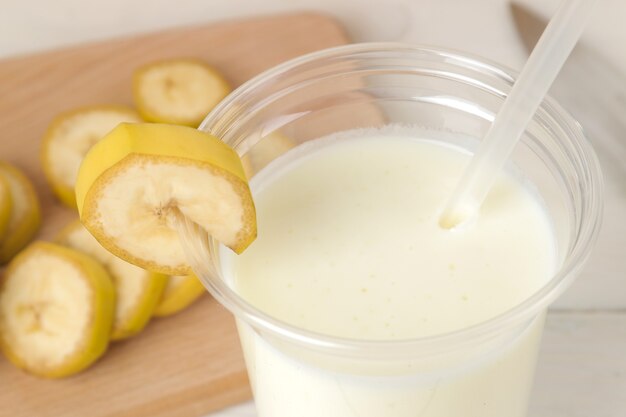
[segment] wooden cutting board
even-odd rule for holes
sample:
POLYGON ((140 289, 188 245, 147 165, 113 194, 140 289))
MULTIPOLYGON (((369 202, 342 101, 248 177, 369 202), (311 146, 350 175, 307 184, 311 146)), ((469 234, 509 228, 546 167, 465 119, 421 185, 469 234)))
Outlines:
MULTIPOLYGON (((131 74, 135 67, 154 60, 175 57, 200 57, 219 69, 234 86, 281 62, 304 53, 346 43, 347 39, 341 27, 329 17, 315 14, 299 14, 229 22, 210 26, 182 29, 133 38, 109 41, 31 56, 0 61, 0 159, 10 162, 23 169, 35 184, 43 209, 44 222, 39 238, 48 239, 76 215, 56 201, 44 179, 38 158, 41 137, 53 117, 60 112, 82 105, 105 103, 131 104, 131 74)), ((74 416, 198 416, 250 398, 250 391, 233 321, 229 313, 207 295, 188 309, 172 317, 153 320, 141 334, 130 340, 113 344, 105 356, 91 368, 79 375, 63 380, 43 380, 21 373, 0 356, 0 415, 17 417, 74 416)))

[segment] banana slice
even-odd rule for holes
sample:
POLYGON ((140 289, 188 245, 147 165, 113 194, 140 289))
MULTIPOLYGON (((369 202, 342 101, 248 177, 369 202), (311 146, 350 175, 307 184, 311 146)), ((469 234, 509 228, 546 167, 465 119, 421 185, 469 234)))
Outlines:
POLYGON ((254 205, 241 162, 236 152, 215 137, 188 127, 157 124, 121 124, 96 145, 92 149, 85 158, 79 172, 76 191, 79 212, 83 224, 105 248, 119 257, 142 268, 170 275, 187 275, 192 273, 178 239, 177 226, 183 216, 194 222, 217 240, 240 254, 256 237, 256 221, 254 205))
POLYGON ((39 228, 41 220, 40 205, 34 189, 29 179, 18 169, 6 163, 0 162, 0 174, 8 183, 11 195, 12 206, 5 232, 4 239, 0 240, 0 264, 6 263, 31 240, 39 228))
POLYGON ((0 243, 4 237, 4 234, 8 225, 12 209, 12 198, 11 193, 10 186, 8 182, 3 175, 0 175, 0 243))
POLYGON ((242 158, 242 163, 247 176, 249 178, 259 171, 276 158, 294 147, 295 143, 289 138, 278 131, 274 131, 260 140, 253 146, 246 153, 242 158))
POLYGON ((141 122, 142 120, 138 113, 129 107, 113 105, 103 105, 80 108, 76 110, 61 114, 55 118, 45 134, 42 145, 41 158, 45 176, 60 201, 72 208, 76 207, 74 187, 79 166, 83 158, 91 147, 118 124, 122 122, 141 122))
POLYGON ((193 59, 175 59, 152 63, 135 71, 133 78, 133 94, 136 106, 143 117, 148 121, 188 125, 196 128, 203 119, 230 91, 230 87, 223 77, 214 69, 202 61, 193 59))
POLYGON ((36 375, 52 378, 64 377, 78 372, 89 366, 105 352, 108 344, 115 297, 110 278, 104 269, 92 258, 73 250, 45 242, 35 242, 17 256, 10 264, 0 284, 0 347, 10 361, 20 368, 36 375))
POLYGON ((154 316, 161 317, 169 316, 182 310, 190 305, 202 295, 206 293, 206 290, 197 277, 194 274, 185 276, 173 276, 169 277, 165 290, 161 299, 154 311, 154 316))
POLYGON ((150 272, 128 263, 112 254, 102 247, 96 240, 84 227, 78 220, 65 227, 61 232, 57 240, 61 244, 91 256, 102 264, 111 277, 116 292, 116 302, 114 318, 111 335, 111 340, 120 340, 133 336, 142 330, 149 321, 156 306, 160 301, 168 279, 165 275, 150 272))

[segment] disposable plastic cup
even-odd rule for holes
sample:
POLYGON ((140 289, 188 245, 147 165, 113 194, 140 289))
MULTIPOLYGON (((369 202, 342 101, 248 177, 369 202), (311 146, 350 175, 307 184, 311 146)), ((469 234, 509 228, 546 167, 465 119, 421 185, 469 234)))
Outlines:
MULTIPOLYGON (((588 256, 598 232, 602 209, 602 184, 599 163, 580 126, 554 100, 547 98, 541 105, 511 157, 509 168, 521 173, 542 200, 553 226, 560 268, 548 282, 525 301, 480 324, 449 333, 411 340, 391 341, 354 340, 314 333, 288 324, 260 311, 237 294, 222 267, 219 244, 209 239, 204 250, 195 242, 188 255, 201 257, 202 265, 196 271, 213 296, 235 315, 259 417, 517 417, 525 416, 546 309, 572 282, 588 256)), ((233 92, 205 120, 199 128, 220 138, 242 155, 252 176, 286 149, 268 144, 279 135, 298 145, 338 131, 394 125, 420 127, 432 133, 430 139, 450 143, 472 151, 489 126, 514 82, 515 72, 481 58, 433 48, 394 44, 357 44, 318 52, 287 62, 256 77, 233 92)))

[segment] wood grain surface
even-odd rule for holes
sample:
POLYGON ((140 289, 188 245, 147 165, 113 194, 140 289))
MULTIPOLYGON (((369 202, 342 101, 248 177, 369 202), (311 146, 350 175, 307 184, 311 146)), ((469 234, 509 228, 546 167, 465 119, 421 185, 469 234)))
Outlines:
MULTIPOLYGON (((82 105, 109 103, 131 104, 131 75, 135 67, 159 59, 178 57, 200 57, 222 72, 234 87, 262 71, 294 56, 348 42, 345 33, 336 22, 325 16, 314 14, 298 14, 224 23, 210 26, 182 29, 127 39, 121 39, 9 60, 0 61, 0 158, 22 168, 35 184, 43 209, 43 226, 38 238, 48 239, 77 214, 58 203, 45 182, 39 162, 40 140, 52 118, 60 112, 82 105)), ((207 295, 187 310, 173 317, 153 320, 142 334, 127 341, 113 344, 105 356, 90 369, 74 377, 56 381, 38 379, 23 373, 0 357, 0 415, 17 417, 74 416, 106 417, 119 416, 199 416, 251 397, 233 321, 229 314, 207 295)))

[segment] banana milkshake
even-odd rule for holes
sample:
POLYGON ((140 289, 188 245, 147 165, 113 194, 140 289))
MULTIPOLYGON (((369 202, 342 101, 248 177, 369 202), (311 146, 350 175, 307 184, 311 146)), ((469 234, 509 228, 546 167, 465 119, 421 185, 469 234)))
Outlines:
MULTIPOLYGON (((358 131, 351 137, 321 139, 296 148, 279 158, 254 177, 250 184, 257 209, 258 238, 242 255, 234 256, 222 250, 221 265, 226 280, 244 299, 268 315, 295 327, 333 337, 374 342, 401 341, 445 334, 484 322, 520 304, 548 281, 557 268, 556 247, 551 225, 540 201, 521 178, 502 173, 476 219, 452 231, 441 228, 438 222, 444 204, 470 157, 467 152, 423 138, 358 131)), ((263 338, 243 321, 237 322, 260 417, 415 417, 523 416, 542 325, 541 316, 505 346, 455 352, 425 361, 394 358, 373 365, 356 357, 341 363, 263 338)))

